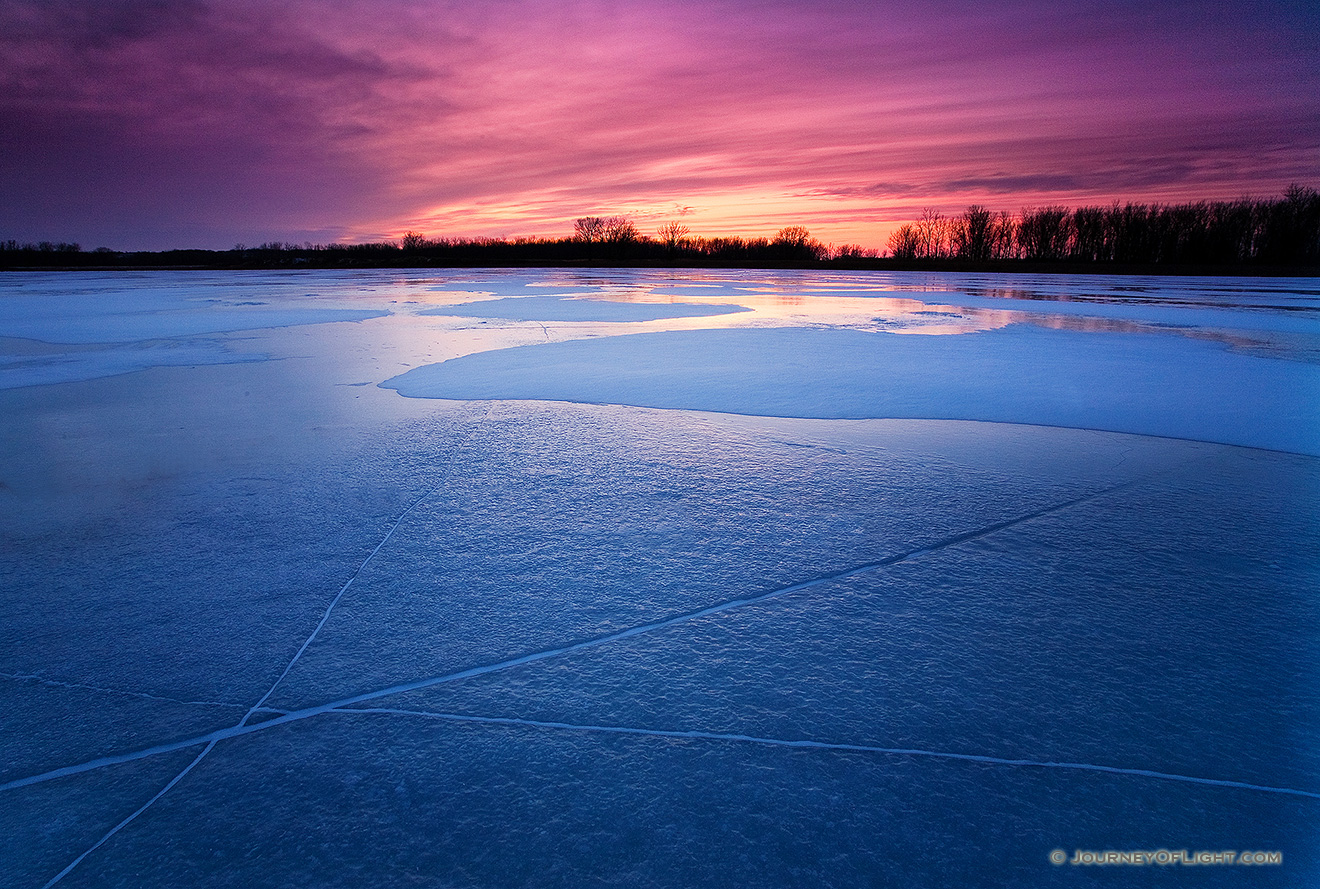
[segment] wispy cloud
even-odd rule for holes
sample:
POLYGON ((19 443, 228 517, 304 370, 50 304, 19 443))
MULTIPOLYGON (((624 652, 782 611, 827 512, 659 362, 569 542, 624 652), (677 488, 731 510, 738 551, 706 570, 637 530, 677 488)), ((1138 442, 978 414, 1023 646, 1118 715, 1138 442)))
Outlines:
POLYGON ((480 4, 417 0, 326 3, 298 0, 0 0, 0 237, 75 239, 121 246, 390 235, 411 227, 437 234, 561 234, 584 212, 629 212, 643 221, 682 217, 695 230, 763 233, 793 221, 811 224, 824 237, 879 246, 891 225, 927 205, 950 209, 975 201, 1011 209, 1027 203, 1261 195, 1320 175, 1320 124, 1312 98, 1320 92, 1320 26, 1314 13, 1284 1, 1189 18, 1182 3, 1160 2, 866 4, 834 0, 811 4, 720 0, 711 3, 502 0, 480 4))

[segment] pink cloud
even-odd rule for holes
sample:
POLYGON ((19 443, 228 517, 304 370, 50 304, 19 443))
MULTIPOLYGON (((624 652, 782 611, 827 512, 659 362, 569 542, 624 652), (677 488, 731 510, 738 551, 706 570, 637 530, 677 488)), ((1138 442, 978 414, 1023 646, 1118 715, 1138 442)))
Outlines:
POLYGON ((1188 23, 1178 3, 968 4, 581 2, 364 2, 0 0, 0 190, 0 237, 80 239, 124 246, 393 236, 410 227, 438 234, 564 234, 577 214, 626 212, 657 223, 689 207, 684 222, 704 233, 764 234, 788 223, 807 223, 823 238, 880 246, 892 225, 930 206, 952 211, 974 201, 1009 210, 1026 204, 1226 197, 1276 193, 1291 181, 1315 182, 1320 172, 1320 63, 1315 15, 1280 3, 1188 23))

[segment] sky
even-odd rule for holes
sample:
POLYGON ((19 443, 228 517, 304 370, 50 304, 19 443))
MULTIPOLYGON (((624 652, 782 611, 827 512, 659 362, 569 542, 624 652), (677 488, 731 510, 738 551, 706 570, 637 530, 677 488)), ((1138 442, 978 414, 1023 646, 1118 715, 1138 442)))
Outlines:
POLYGON ((785 225, 804 225, 821 241, 882 249, 890 231, 929 208, 953 214, 974 203, 1012 212, 1029 206, 1276 197, 1291 183, 1320 187, 1320 4, 1287 0, 1228 2, 1177 0, 979 0, 755 2, 751 0, 481 0, 0 0, 0 240, 78 242, 86 249, 229 248, 237 243, 367 241, 397 238, 410 229, 431 236, 562 237, 582 215, 628 215, 644 234, 677 219, 698 235, 769 236, 785 225))

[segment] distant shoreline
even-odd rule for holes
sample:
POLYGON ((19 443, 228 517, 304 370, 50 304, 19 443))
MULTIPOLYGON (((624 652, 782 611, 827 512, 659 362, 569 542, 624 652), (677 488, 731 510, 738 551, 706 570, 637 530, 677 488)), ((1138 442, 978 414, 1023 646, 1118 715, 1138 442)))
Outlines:
POLYGON ((0 259, 0 272, 46 271, 63 272, 201 271, 383 269, 416 270, 521 268, 694 269, 799 270, 1072 275, 1200 277, 1320 277, 1320 265, 1188 264, 1002 260, 983 262, 956 260, 900 260, 889 258, 862 258, 745 262, 691 262, 665 263, 611 262, 585 258, 544 261, 440 262, 421 257, 335 257, 330 262, 302 256, 300 251, 273 257, 233 257, 233 251, 188 251, 118 254, 120 261, 105 262, 106 257, 95 254, 51 255, 48 262, 0 259), (69 261, 76 257, 87 262, 69 261))
POLYGON ((772 237, 696 236, 678 219, 658 227, 655 237, 642 233, 627 216, 577 218, 572 236, 559 238, 431 237, 409 230, 398 242, 303 244, 275 241, 250 246, 241 243, 228 250, 174 249, 159 251, 117 251, 103 246, 87 252, 77 243, 0 241, 0 270, 29 268, 94 270, 182 268, 216 270, 317 268, 588 268, 787 269, 994 273, 1211 276, 1244 275, 1260 277, 1320 275, 1320 191, 1294 184, 1280 199, 1164 205, 1134 204, 1070 208, 1054 206, 1009 213, 974 204, 957 217, 926 210, 920 219, 892 232, 886 252, 853 244, 823 244, 803 226, 789 225, 772 237))

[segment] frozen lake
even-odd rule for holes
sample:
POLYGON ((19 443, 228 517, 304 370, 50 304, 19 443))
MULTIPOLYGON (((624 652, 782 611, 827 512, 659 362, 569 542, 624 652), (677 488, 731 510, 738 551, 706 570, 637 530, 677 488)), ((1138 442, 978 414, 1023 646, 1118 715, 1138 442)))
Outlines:
POLYGON ((1320 885, 1320 283, 1315 279, 1160 278, 723 271, 461 271, 4 273, 0 294, 0 886, 906 886, 1320 885), (1276 865, 1104 867, 1050 864, 1052 851, 1279 851, 1276 865))

